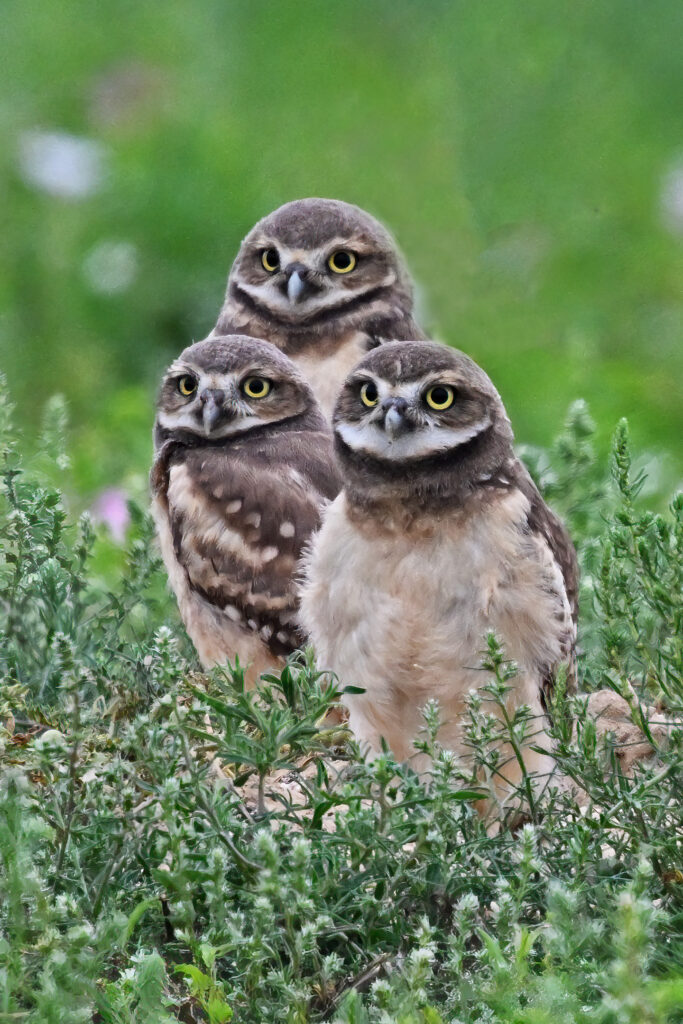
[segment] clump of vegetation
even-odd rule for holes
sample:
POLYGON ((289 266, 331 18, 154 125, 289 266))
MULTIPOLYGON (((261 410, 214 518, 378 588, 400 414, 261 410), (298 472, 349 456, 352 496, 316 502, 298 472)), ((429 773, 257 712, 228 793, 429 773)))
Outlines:
MULTIPOLYGON (((682 497, 660 514, 641 508, 625 423, 616 432, 610 472, 595 457, 590 418, 578 405, 554 448, 530 460, 546 495, 571 524, 583 566, 582 685, 587 690, 608 686, 627 701, 634 724, 655 749, 627 779, 613 738, 601 738, 582 697, 559 696, 554 710, 557 757, 564 776, 583 791, 583 808, 570 785, 521 783, 529 824, 496 830, 474 808, 499 721, 487 712, 514 683, 514 671, 493 636, 484 644, 482 689, 470 699, 468 735, 474 764, 463 763, 438 744, 438 706, 428 705, 419 744, 435 758, 432 778, 424 780, 386 753, 368 765, 351 742, 343 746, 325 714, 339 697, 303 655, 247 693, 240 667, 202 674, 165 593, 147 516, 135 509, 129 544, 115 572, 106 540, 95 535, 87 516, 72 524, 46 459, 23 465, 6 414, 2 427, 0 604, 0 1021, 164 1024, 171 1021, 379 1024, 617 1022, 662 1024, 683 1019, 683 782, 682 497), (671 721, 666 744, 651 734, 645 705, 656 705, 671 721)), ((63 467, 62 422, 53 409, 44 448, 63 467)), ((528 726, 523 712, 506 726, 516 736, 528 726)))

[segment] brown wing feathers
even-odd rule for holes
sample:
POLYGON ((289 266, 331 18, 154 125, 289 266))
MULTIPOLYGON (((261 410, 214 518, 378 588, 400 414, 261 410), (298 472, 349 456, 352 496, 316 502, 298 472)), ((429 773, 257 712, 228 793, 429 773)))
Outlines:
MULTIPOLYGON (((525 467, 517 462, 516 484, 529 500, 528 525, 531 533, 541 537, 548 548, 561 573, 571 618, 565 621, 566 635, 564 641, 566 653, 567 689, 572 693, 576 688, 576 656, 575 652, 578 617, 578 599, 579 573, 576 552, 565 526, 546 504, 525 467)), ((548 698, 553 692, 558 665, 551 665, 546 667, 542 699, 545 708, 548 703, 548 698)), ((558 619, 564 620, 562 612, 558 610, 558 619)))
POLYGON ((228 448, 185 448, 181 457, 177 446, 168 452, 168 458, 159 460, 155 481, 164 490, 176 557, 186 573, 192 588, 212 605, 221 608, 230 619, 257 633, 275 655, 287 655, 304 641, 295 624, 297 602, 293 576, 304 542, 319 525, 320 503, 337 493, 338 483, 334 466, 320 457, 329 443, 325 434, 319 436, 319 453, 315 449, 317 434, 303 437, 290 433, 286 435, 287 459, 279 459, 281 445, 238 442, 228 448))

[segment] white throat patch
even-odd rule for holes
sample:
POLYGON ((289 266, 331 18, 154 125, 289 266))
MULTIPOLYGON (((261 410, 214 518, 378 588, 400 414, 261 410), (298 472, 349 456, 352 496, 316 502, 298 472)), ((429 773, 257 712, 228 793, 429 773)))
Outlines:
POLYGON ((216 427, 207 433, 203 430, 195 417, 190 412, 187 408, 173 414, 158 412, 157 423, 163 428, 169 430, 185 430, 203 438, 222 438, 242 433, 255 426, 262 425, 266 422, 256 415, 239 416, 232 420, 228 420, 221 426, 216 427))
POLYGON ((412 430, 392 440, 380 426, 374 423, 341 423, 336 426, 336 432, 352 450, 392 460, 397 460, 422 458, 461 446, 480 434, 492 424, 488 415, 475 423, 463 428, 440 427, 433 425, 412 430))
POLYGON ((319 312, 339 305, 339 313, 343 316, 345 303, 356 300, 380 287, 388 287, 395 284, 396 274, 390 271, 381 281, 371 283, 347 293, 333 286, 322 292, 317 292, 301 300, 300 290, 296 289, 296 301, 289 295, 284 295, 272 280, 259 284, 253 285, 243 281, 238 282, 239 288, 257 302, 275 312, 285 311, 291 313, 292 309, 299 310, 303 313, 319 312))

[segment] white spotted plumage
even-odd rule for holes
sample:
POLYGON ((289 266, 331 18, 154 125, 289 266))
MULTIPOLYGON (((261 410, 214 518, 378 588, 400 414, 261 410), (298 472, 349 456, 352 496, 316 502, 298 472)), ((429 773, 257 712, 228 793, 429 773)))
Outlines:
POLYGON ((296 567, 304 544, 319 522, 321 506, 336 495, 338 486, 329 433, 311 391, 287 358, 270 344, 249 338, 233 337, 202 342, 187 349, 165 375, 160 394, 155 433, 156 454, 152 475, 152 507, 163 557, 185 627, 205 667, 239 658, 251 684, 263 671, 277 669, 303 639, 297 627, 296 567), (255 380, 264 393, 260 399, 250 397, 249 390, 255 380))

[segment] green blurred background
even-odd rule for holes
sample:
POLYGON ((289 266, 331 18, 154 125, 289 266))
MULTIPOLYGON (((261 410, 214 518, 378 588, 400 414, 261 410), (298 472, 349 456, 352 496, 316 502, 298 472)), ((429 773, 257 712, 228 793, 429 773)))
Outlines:
POLYGON ((208 334, 221 304, 226 275, 240 241, 256 219, 285 201, 307 195, 335 196, 365 206, 392 228, 418 282, 420 316, 433 333, 472 354, 494 378, 507 404, 520 441, 548 444, 574 397, 587 398, 605 443, 618 417, 628 415, 638 446, 670 453, 661 464, 671 484, 681 477, 683 415, 683 5, 680 0, 574 0, 570 5, 538 0, 281 2, 2 0, 0 181, 4 224, 0 237, 0 367, 7 373, 20 420, 32 435, 47 397, 58 390, 67 396, 73 428, 74 487, 86 497, 113 483, 140 489, 149 463, 153 397, 160 372, 181 347, 208 334))

